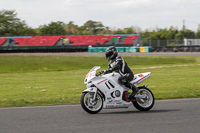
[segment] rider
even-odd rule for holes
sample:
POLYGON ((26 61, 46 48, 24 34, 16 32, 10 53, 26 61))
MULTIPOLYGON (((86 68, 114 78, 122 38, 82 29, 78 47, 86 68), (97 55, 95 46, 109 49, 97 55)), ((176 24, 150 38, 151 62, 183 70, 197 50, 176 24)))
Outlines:
POLYGON ((129 99, 135 98, 134 97, 136 94, 138 90, 138 88, 134 85, 129 82, 132 80, 133 80, 134 76, 133 72, 131 70, 127 64, 124 60, 119 54, 118 56, 117 48, 113 46, 111 46, 107 48, 105 53, 107 61, 110 61, 109 65, 108 70, 104 70, 104 74, 108 73, 112 73, 114 71, 120 74, 121 75, 118 80, 119 83, 126 86, 127 87, 131 89, 132 89, 132 92, 130 96, 129 94, 129 99))

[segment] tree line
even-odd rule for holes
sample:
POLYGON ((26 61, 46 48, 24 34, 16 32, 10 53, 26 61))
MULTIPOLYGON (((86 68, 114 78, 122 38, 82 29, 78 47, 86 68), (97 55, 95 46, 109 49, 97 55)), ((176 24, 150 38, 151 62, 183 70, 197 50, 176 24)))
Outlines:
POLYGON ((82 26, 75 25, 73 21, 66 23, 59 21, 55 22, 51 22, 48 24, 41 25, 37 28, 32 28, 27 25, 26 22, 17 17, 17 14, 15 10, 0 10, 0 36, 34 36, 55 35, 89 35, 110 34, 141 34, 143 39, 145 40, 152 39, 173 39, 194 38, 200 38, 200 24, 199 26, 197 30, 198 31, 193 31, 183 26, 181 30, 180 30, 176 27, 172 26, 168 28, 161 29, 157 27, 151 30, 147 29, 143 31, 140 27, 136 26, 133 26, 121 29, 122 28, 111 28, 107 26, 104 26, 102 22, 95 21, 91 20, 86 21, 82 26))

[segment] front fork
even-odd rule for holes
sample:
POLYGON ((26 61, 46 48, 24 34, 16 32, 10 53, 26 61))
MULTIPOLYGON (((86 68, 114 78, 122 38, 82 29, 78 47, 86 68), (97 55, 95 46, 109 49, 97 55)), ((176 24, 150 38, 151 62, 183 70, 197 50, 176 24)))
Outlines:
POLYGON ((97 91, 95 91, 92 101, 95 101, 97 93, 97 91))
POLYGON ((91 88, 88 88, 82 92, 84 93, 89 92, 90 93, 94 93, 94 95, 92 99, 92 101, 95 101, 97 93, 97 88, 95 87, 89 87, 91 88))

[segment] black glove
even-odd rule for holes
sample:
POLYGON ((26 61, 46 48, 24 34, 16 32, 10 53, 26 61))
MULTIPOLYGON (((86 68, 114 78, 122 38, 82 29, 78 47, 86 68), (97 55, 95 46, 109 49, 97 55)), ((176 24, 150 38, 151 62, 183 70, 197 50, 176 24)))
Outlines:
POLYGON ((108 70, 104 70, 103 73, 105 74, 109 73, 108 70))
POLYGON ((107 70, 102 70, 104 71, 100 71, 99 74, 95 74, 98 76, 102 74, 106 74, 110 72, 107 70))
POLYGON ((96 73, 96 76, 99 76, 104 73, 104 71, 100 71, 97 75, 96 73))

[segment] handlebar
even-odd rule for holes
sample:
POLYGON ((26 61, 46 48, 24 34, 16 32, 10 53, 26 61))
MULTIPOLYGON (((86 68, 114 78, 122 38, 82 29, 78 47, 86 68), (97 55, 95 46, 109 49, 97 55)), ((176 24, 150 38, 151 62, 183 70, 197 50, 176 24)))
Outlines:
POLYGON ((104 74, 104 71, 100 71, 97 75, 96 73, 96 76, 101 76, 99 75, 104 74))
POLYGON ((104 71, 100 71, 97 75, 96 73, 96 76, 100 76, 102 74, 106 74, 106 73, 105 69, 104 71))
POLYGON ((105 74, 104 75, 109 73, 109 71, 107 70, 102 70, 104 71, 100 71, 98 75, 97 73, 96 76, 100 76, 101 74, 105 74))

